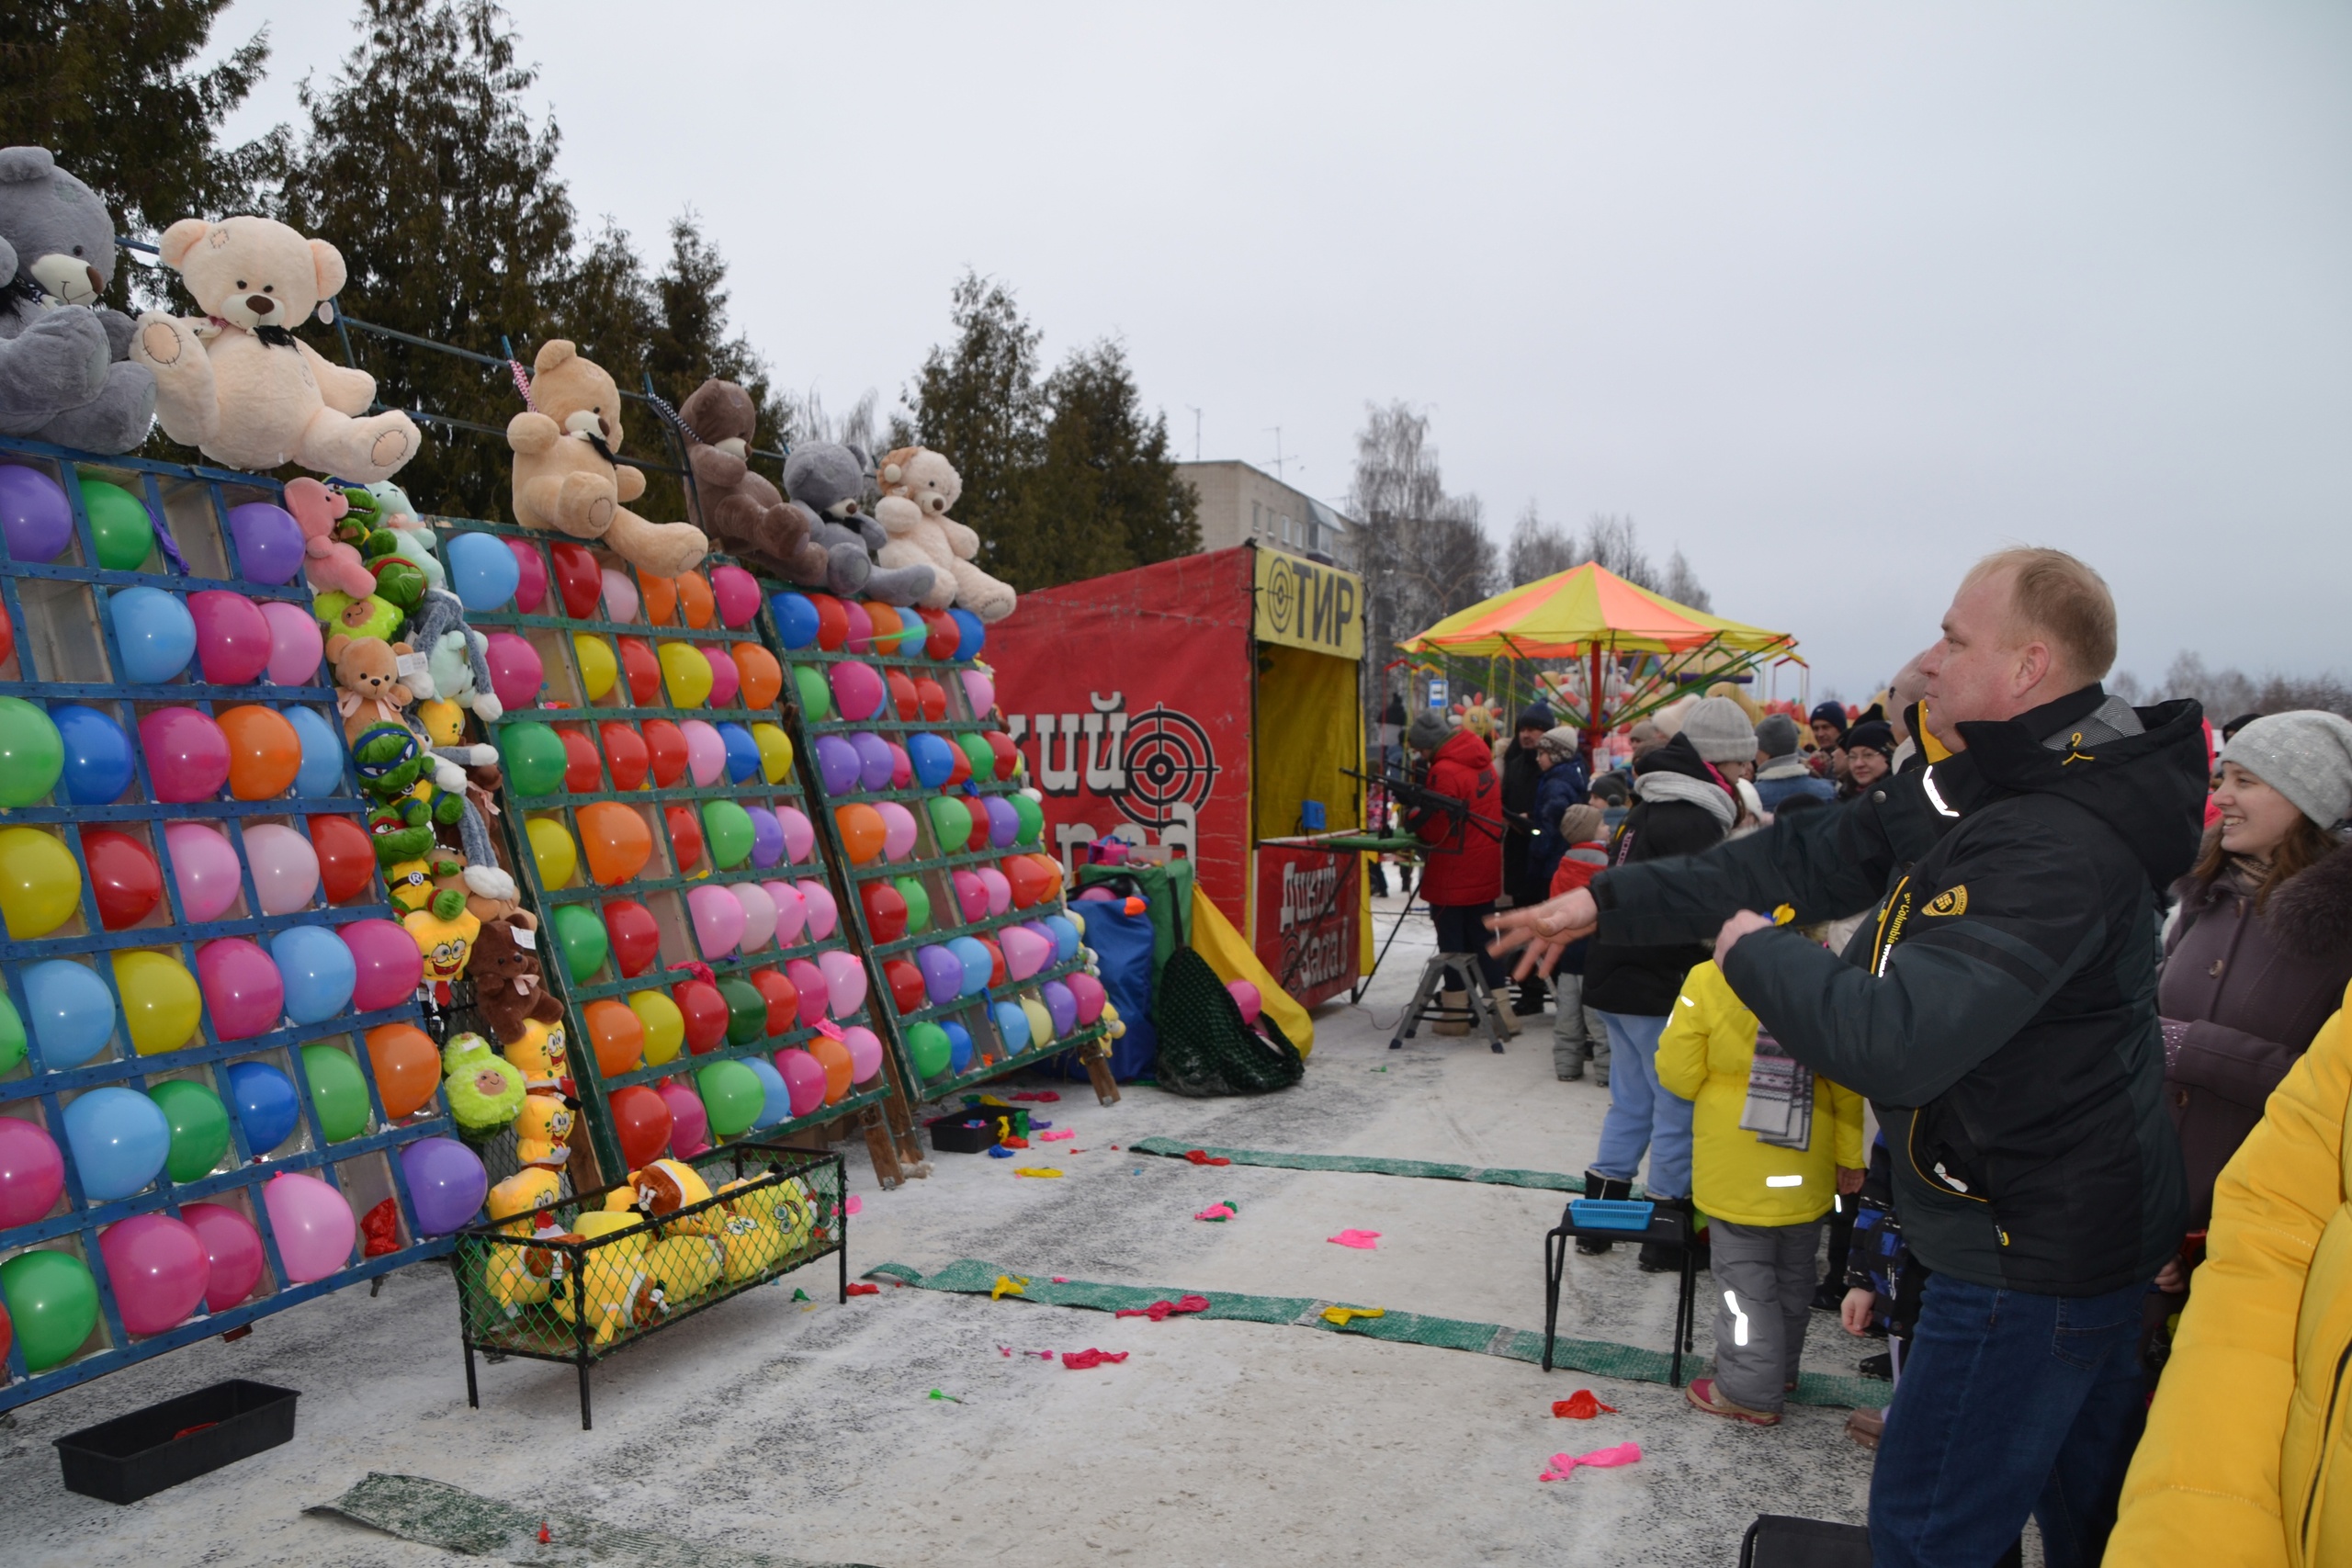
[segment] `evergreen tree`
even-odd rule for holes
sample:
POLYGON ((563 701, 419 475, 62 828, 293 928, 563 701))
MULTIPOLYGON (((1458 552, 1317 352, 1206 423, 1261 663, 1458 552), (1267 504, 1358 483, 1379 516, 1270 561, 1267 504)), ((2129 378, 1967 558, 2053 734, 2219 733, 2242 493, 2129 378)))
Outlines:
POLYGON ((969 271, 954 288, 952 314, 957 335, 952 347, 932 349, 907 396, 910 419, 894 423, 893 444, 917 443, 947 456, 962 478, 962 495, 953 513, 980 536, 979 566, 1023 587, 1015 568, 1035 558, 1029 476, 1043 461, 1046 446, 1045 412, 1036 379, 1037 332, 1023 320, 1009 290, 969 271))
POLYGON ((1044 400, 1051 410, 1046 427, 1044 460, 1028 478, 1033 527, 1023 558, 1007 561, 1009 581, 1021 589, 1045 587, 1172 558, 1199 549, 1197 496, 1177 475, 1163 413, 1146 419, 1124 349, 1109 340, 1075 352, 1044 383, 1044 400))
MULTIPOLYGON (((741 333, 729 333, 728 265, 719 252, 701 233, 696 215, 690 209, 671 222, 672 254, 650 288, 655 304, 642 367, 657 392, 675 409, 706 380, 716 378, 743 385, 757 408, 756 446, 768 452, 784 451, 794 434, 790 409, 775 391, 766 361, 741 333)), ((685 516, 677 479, 657 486, 649 471, 647 506, 670 508, 662 516, 685 516)), ((771 480, 781 484, 781 464, 753 458, 771 480)), ((643 434, 650 443, 655 433, 650 424, 643 434)), ((634 418, 657 418, 649 411, 634 418)), ((642 388, 642 377, 628 389, 642 388)))

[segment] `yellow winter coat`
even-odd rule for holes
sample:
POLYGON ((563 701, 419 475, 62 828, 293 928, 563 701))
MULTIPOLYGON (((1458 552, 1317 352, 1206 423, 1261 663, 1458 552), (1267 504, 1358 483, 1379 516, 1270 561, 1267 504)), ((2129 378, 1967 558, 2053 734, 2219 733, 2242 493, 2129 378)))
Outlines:
POLYGON ((2190 1298, 2123 1491, 2120 1517, 2107 1554, 2109 1563, 2318 1567, 2352 1562, 2352 1021, 2339 1010, 2269 1098, 2264 1118, 2220 1175, 2204 1265, 2194 1272, 2190 1298))
POLYGON ((1657 1052, 1658 1081, 1671 1092, 1694 1101, 1692 1177, 1695 1204, 1710 1216, 1743 1225, 1781 1226, 1810 1223, 1829 1212, 1835 1193, 1835 1167, 1863 1168, 1861 1096, 1816 1075, 1811 1143, 1804 1151, 1766 1145, 1740 1126, 1759 1023, 1711 961, 1690 970, 1657 1052))

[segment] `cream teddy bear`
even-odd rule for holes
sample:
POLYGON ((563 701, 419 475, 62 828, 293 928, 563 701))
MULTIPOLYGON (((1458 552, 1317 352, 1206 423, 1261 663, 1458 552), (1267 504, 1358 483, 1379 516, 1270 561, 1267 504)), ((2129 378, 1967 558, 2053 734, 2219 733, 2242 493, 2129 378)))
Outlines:
POLYGON ((937 610, 957 604, 973 611, 984 622, 996 622, 1012 614, 1017 604, 1015 591, 976 566, 979 540, 974 530, 946 515, 960 495, 960 477, 944 456, 921 446, 898 449, 885 456, 876 474, 883 492, 873 515, 888 537, 877 555, 884 568, 931 566, 935 573, 933 588, 919 603, 937 610))
POLYGON ((153 311, 140 317, 130 351, 155 377, 159 422, 168 435, 230 467, 262 471, 291 462, 318 472, 368 484, 388 479, 417 454, 421 436, 412 420, 398 410, 366 415, 375 395, 374 378, 356 368, 331 364, 290 332, 313 313, 332 321, 331 299, 346 279, 345 262, 334 247, 269 219, 240 215, 218 223, 185 219, 167 229, 159 248, 163 262, 178 272, 207 317, 181 319, 153 311))
POLYGON ((506 434, 513 453, 512 494, 515 521, 528 529, 551 530, 603 544, 645 573, 671 578, 697 565, 708 550, 704 532, 686 523, 654 524, 627 509, 646 490, 643 473, 616 457, 624 438, 620 394, 611 376, 563 340, 548 340, 536 355, 529 409, 512 417, 506 434))

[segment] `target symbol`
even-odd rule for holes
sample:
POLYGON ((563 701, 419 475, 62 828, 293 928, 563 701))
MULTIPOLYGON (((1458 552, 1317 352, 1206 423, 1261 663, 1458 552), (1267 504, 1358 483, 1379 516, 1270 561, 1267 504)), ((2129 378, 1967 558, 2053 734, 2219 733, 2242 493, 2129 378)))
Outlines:
POLYGON ((1124 762, 1125 786, 1115 797, 1120 809, 1133 821, 1157 830, 1176 821, 1175 808, 1182 804, 1196 812, 1205 804, 1218 770, 1208 737, 1199 724, 1182 713, 1158 705, 1135 716, 1126 732, 1124 762))
POLYGON ((1293 629, 1297 594, 1295 573, 1279 566, 1270 576, 1266 590, 1269 595, 1269 626, 1276 633, 1287 633, 1293 629))

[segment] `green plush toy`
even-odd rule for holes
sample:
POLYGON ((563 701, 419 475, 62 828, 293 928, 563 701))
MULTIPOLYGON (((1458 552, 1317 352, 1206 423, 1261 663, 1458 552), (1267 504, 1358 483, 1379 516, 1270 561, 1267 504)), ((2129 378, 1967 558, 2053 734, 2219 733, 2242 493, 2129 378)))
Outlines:
POLYGON ((445 1089, 454 1119, 461 1130, 480 1136, 497 1133, 513 1122, 524 1107, 526 1083, 521 1071, 493 1054, 487 1039, 479 1033, 468 1032, 452 1036, 444 1051, 445 1089))
POLYGON ((338 632, 355 638, 376 637, 388 642, 394 641, 405 617, 401 608, 373 592, 359 600, 340 592, 330 591, 317 593, 313 600, 313 615, 331 634, 338 632))

